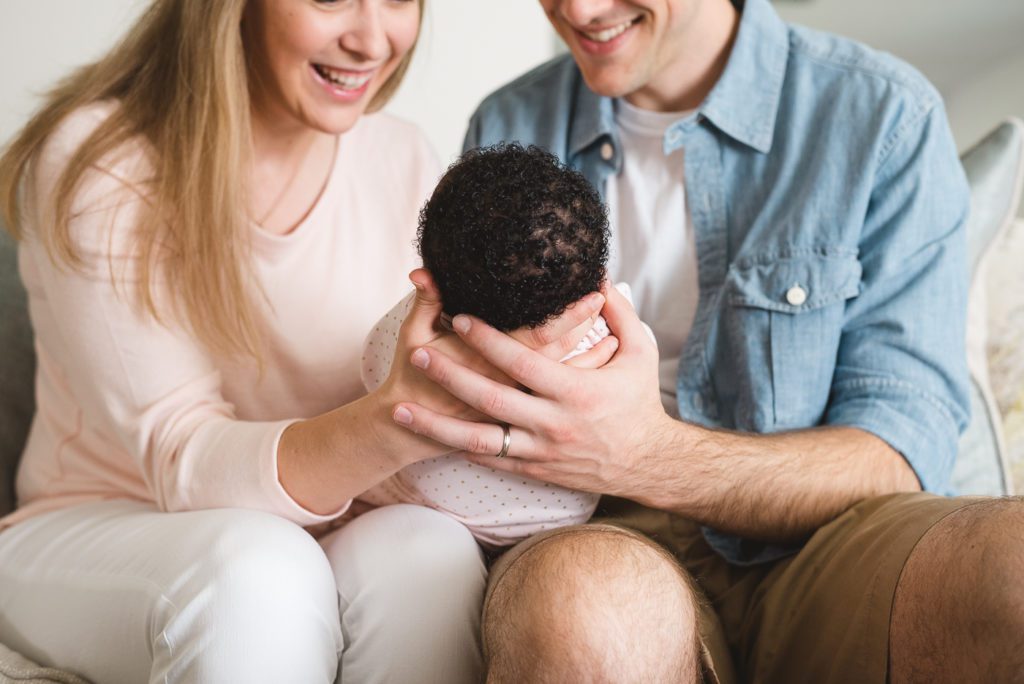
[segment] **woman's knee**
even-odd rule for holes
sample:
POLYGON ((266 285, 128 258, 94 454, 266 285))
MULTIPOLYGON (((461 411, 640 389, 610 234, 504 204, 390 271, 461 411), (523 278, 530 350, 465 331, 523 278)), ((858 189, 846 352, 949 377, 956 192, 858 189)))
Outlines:
POLYGON ((390 596, 416 594, 429 590, 436 593, 439 588, 461 589, 480 600, 486 581, 486 570, 479 547, 466 527, 439 512, 423 507, 403 504, 378 508, 360 516, 344 528, 321 541, 335 573, 338 586, 343 598, 351 599, 375 586, 387 587, 390 596))
POLYGON ((221 681, 220 676, 235 681, 298 681, 332 681, 342 646, 337 594, 331 569, 320 547, 302 528, 269 514, 242 510, 218 510, 195 513, 194 533, 199 539, 198 553, 182 580, 166 591, 171 609, 159 636, 170 654, 165 664, 171 670, 185 671, 202 681, 221 681))
POLYGON ((320 541, 334 568, 342 612, 342 628, 346 643, 341 665, 343 682, 388 682, 392 684, 427 681, 479 682, 483 668, 479 642, 479 623, 487 572, 478 545, 465 527, 437 511, 412 505, 393 505, 372 510, 320 541), (396 652, 395 643, 403 644, 396 652))

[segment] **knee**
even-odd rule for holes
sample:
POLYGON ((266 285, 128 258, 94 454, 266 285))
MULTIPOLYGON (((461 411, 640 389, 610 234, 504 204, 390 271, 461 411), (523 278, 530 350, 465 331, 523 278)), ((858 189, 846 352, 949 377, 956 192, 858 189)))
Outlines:
POLYGON ((637 533, 605 526, 587 526, 543 540, 514 561, 492 590, 484 617, 483 636, 491 681, 583 681, 639 681, 662 682, 696 681, 698 670, 697 596, 687 575, 665 551, 637 533))
POLYGON ((249 614, 263 606, 269 611, 280 610, 283 606, 300 605, 313 601, 326 602, 336 606, 336 591, 330 566, 321 548, 306 531, 292 523, 266 513, 240 510, 209 511, 217 516, 205 525, 207 551, 199 561, 196 576, 205 587, 213 590, 221 603, 241 602, 249 614))
MULTIPOLYGON (((170 588, 169 600, 180 608, 196 607, 217 625, 217 631, 301 630, 303 623, 319 629, 337 622, 337 595, 330 567, 323 552, 309 534, 300 527, 270 514, 252 511, 224 509, 200 512, 195 529, 201 540, 202 554, 193 561, 191 573, 178 586, 170 588)), ((178 612, 187 615, 190 611, 186 609, 178 612)))
MULTIPOLYGON (((475 596, 478 610, 486 582, 486 572, 480 548, 466 527, 439 512, 423 507, 403 504, 381 507, 360 516, 323 542, 324 549, 331 561, 339 588, 344 596, 350 599, 375 587, 387 587, 387 594, 398 600, 406 600, 410 597, 437 594, 439 588, 464 589, 466 593, 475 596)), ((386 600, 382 594, 379 600, 386 600)))
POLYGON ((436 511, 412 505, 392 505, 367 512, 321 541, 332 566, 341 598, 342 622, 346 643, 341 666, 346 681, 381 681, 382 676, 393 682, 440 681, 479 681, 482 668, 479 644, 479 621, 486 581, 486 571, 478 544, 463 525, 436 511))
POLYGON ((973 508, 978 508, 964 516, 963 542, 968 553, 961 553, 961 558, 974 567, 963 567, 955 575, 967 585, 962 588, 962 595, 973 596, 973 608, 981 621, 992 624, 996 632, 1002 635, 1024 633, 1024 585, 1019 581, 1024 568, 1024 498, 999 499, 973 508))
POLYGON ((296 525, 266 513, 227 509, 197 512, 194 530, 201 551, 191 564, 189 571, 176 585, 165 590, 172 612, 163 622, 159 640, 165 642, 172 656, 168 666, 203 681, 276 681, 299 674, 306 681, 333 681, 342 644, 337 592, 331 570, 324 553, 308 533, 296 525))

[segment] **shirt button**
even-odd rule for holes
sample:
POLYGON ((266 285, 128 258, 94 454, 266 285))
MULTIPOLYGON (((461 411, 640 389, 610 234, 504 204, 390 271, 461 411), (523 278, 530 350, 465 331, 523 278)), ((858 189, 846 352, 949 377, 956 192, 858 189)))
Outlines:
POLYGON ((614 156, 614 148, 612 144, 608 142, 606 142, 601 145, 600 151, 600 155, 603 160, 608 161, 612 160, 614 156))
POLYGON ((786 301, 793 306, 801 306, 807 301, 807 293, 805 289, 798 285, 793 285, 786 293, 786 301))

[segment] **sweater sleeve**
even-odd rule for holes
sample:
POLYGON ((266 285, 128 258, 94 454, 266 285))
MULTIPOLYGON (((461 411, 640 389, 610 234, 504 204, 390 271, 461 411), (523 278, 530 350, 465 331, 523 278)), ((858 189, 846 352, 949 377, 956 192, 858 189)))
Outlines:
MULTIPOLYGON (((45 216, 37 211, 22 247, 21 264, 29 290, 37 344, 55 388, 42 398, 51 404, 38 409, 72 414, 101 440, 103 450, 95 457, 127 472, 137 468, 159 509, 170 511, 231 507, 264 510, 304 526, 329 520, 343 513, 347 506, 331 515, 317 515, 300 506, 279 484, 277 469, 277 447, 283 431, 293 420, 254 422, 237 419, 234 407, 222 396, 220 374, 210 354, 185 327, 174 322, 167 285, 157 277, 153 292, 162 320, 158 321, 138 304, 135 289, 140 274, 131 239, 144 197, 129 183, 110 170, 92 169, 87 173, 72 205, 71 240, 83 263, 74 268, 55 262, 32 228, 45 216)), ((63 167, 51 154, 43 156, 35 182, 36 197, 51 197, 52 183, 63 167)), ((84 467, 70 462, 66 467, 84 467)))

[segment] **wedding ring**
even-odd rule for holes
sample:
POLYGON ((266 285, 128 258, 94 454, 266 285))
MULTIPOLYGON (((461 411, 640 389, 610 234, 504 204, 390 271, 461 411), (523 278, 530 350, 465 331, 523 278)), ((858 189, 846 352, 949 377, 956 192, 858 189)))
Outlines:
POLYGON ((510 426, 507 424, 501 424, 503 431, 503 443, 500 451, 496 456, 496 458, 503 458, 507 456, 510 448, 511 440, 510 426))

